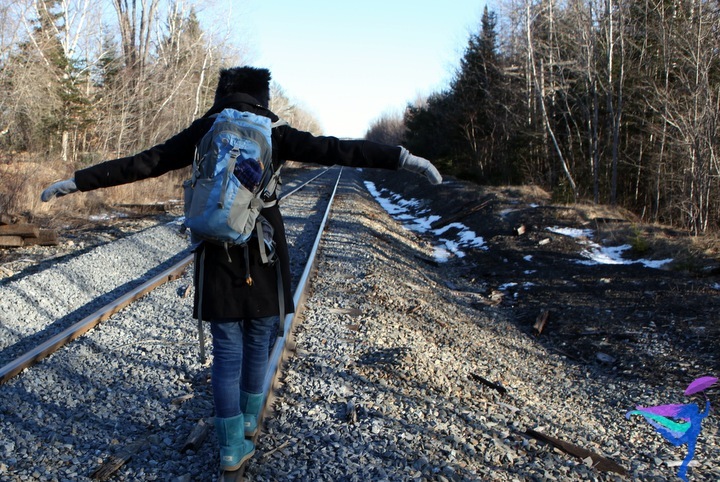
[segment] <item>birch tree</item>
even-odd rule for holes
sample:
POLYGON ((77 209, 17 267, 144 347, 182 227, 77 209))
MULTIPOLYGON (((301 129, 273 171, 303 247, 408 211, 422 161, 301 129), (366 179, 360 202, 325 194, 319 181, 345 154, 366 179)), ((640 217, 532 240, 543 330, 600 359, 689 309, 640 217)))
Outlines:
POLYGON ((552 46, 552 40, 555 34, 554 25, 554 4, 552 0, 542 1, 538 8, 533 8, 532 2, 528 0, 525 9, 527 45, 526 44, 530 78, 535 94, 546 133, 552 142, 552 148, 556 155, 565 177, 572 191, 574 199, 578 199, 579 194, 578 187, 557 136, 551 117, 548 104, 553 106, 555 102, 554 97, 556 85, 552 70, 554 62, 554 50, 552 46), (548 29, 547 33, 550 44, 547 57, 536 57, 536 38, 533 33, 537 18, 542 15, 547 15, 547 20, 548 29), (548 77, 549 89, 546 84, 545 71, 547 67, 550 73, 548 77))
POLYGON ((610 200, 612 205, 617 205, 618 173, 618 167, 620 148, 620 133, 623 111, 623 87, 625 75, 624 53, 623 10, 611 0, 605 0, 605 38, 607 54, 607 63, 606 70, 607 74, 606 91, 606 99, 609 125, 612 138, 611 145, 611 167, 610 200))

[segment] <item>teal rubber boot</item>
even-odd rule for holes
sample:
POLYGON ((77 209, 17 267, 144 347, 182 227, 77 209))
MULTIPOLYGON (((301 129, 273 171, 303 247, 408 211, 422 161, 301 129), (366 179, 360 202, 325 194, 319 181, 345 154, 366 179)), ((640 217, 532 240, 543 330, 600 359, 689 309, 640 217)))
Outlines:
POLYGON ((263 398, 264 398, 262 393, 256 394, 244 392, 241 392, 240 405, 245 417, 244 424, 244 433, 246 437, 254 437, 258 431, 258 419, 262 408, 263 398))
POLYGON ((244 434, 244 416, 241 414, 235 417, 225 418, 215 417, 215 427, 220 448, 220 469, 224 471, 234 471, 239 469, 243 463, 250 459, 255 452, 255 448, 252 442, 245 439, 244 434))

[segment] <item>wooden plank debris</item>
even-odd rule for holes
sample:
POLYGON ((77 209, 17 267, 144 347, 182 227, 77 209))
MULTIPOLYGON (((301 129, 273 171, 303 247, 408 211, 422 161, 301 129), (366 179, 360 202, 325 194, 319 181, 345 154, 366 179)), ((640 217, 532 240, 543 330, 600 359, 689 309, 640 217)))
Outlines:
POLYGON ((191 394, 186 394, 175 398, 171 400, 171 404, 174 405, 178 406, 183 404, 184 402, 194 398, 194 394, 190 393, 191 394))
POLYGON ((182 298, 187 298, 190 294, 192 292, 193 286, 194 285, 190 284, 183 290, 182 298))
POLYGON ((102 465, 91 474, 91 479, 103 481, 106 480, 124 464, 144 446, 149 442, 148 438, 142 438, 121 449, 115 454, 111 455, 102 465))
POLYGON ((332 308, 328 311, 334 314, 343 315, 348 315, 352 317, 356 317, 362 315, 363 313, 362 311, 356 308, 332 308))
POLYGON ((197 450, 202 444, 206 438, 209 432, 210 428, 210 424, 203 419, 200 419, 195 426, 189 435, 186 441, 181 449, 181 452, 184 453, 189 450, 197 450))
POLYGON ((0 226, 0 235, 4 236, 7 235, 11 235, 25 237, 39 237, 39 227, 29 224, 9 224, 0 226))
POLYGON ((493 304, 496 305, 501 303, 502 302, 504 298, 504 294, 502 291, 498 290, 494 290, 490 293, 489 297, 489 301, 493 304))
POLYGON ((537 317, 533 327, 537 335, 541 334, 548 320, 549 316, 549 310, 545 310, 540 313, 537 317))
POLYGON ((25 223, 17 223, 15 224, 0 224, 0 247, 19 247, 27 245, 58 245, 58 235, 56 230, 46 229, 42 229, 36 225, 25 223))
POLYGON ((127 209, 144 213, 152 212, 153 213, 164 213, 169 211, 172 207, 172 203, 151 203, 147 204, 135 203, 122 203, 114 205, 119 208, 127 209))
POLYGON ((58 232, 53 229, 39 229, 39 234, 37 238, 29 237, 23 238, 24 244, 27 245, 54 246, 59 244, 59 239, 58 232))
POLYGON ((563 452, 589 462, 591 466, 601 471, 612 472, 622 475, 627 475, 627 470, 615 462, 594 452, 579 446, 539 432, 529 428, 524 434, 545 443, 549 444, 563 452))
POLYGON ((24 245, 24 239, 20 236, 0 236, 0 247, 20 247, 24 245))
POLYGON ((269 458, 276 452, 282 450, 290 445, 290 442, 286 440, 281 444, 273 449, 263 454, 261 458, 263 461, 269 458))
POLYGON ((487 207, 491 202, 495 200, 495 197, 491 197, 478 204, 474 200, 466 203, 455 213, 447 217, 438 220, 431 223, 431 228, 436 229, 443 226, 446 226, 459 221, 487 207))

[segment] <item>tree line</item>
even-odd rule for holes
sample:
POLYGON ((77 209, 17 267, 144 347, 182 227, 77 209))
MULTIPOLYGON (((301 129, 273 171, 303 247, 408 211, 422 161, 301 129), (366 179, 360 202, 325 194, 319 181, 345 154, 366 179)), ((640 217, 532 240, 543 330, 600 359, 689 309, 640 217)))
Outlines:
MULTIPOLYGON (((63 168, 67 172, 105 159, 123 156, 144 149, 169 137, 204 113, 212 104, 219 68, 246 63, 247 54, 236 40, 240 33, 227 22, 208 22, 215 30, 204 29, 197 7, 181 0, 112 0, 108 2, 93 2, 89 0, 4 0, 0 6, 0 165, 61 159, 63 168)), ((273 109, 296 125, 311 131, 319 131, 318 122, 291 101, 279 85, 273 85, 273 109)), ((7 211, 9 207, 0 192, 0 210, 7 211)), ((215 3, 199 2, 199 7, 211 10, 215 3)))
POLYGON ((696 234, 717 230, 720 223, 719 173, 720 81, 720 2, 704 0, 501 0, 502 15, 485 8, 478 30, 470 35, 467 46, 448 88, 408 107, 402 119, 381 119, 367 131, 371 138, 402 127, 402 139, 413 152, 438 161, 445 170, 486 183, 532 183, 550 189, 559 201, 587 200, 630 208, 645 221, 681 226, 696 234))
MULTIPOLYGON (((696 234, 717 230, 720 224, 718 133, 720 106, 720 70, 718 60, 720 3, 707 0, 496 0, 500 14, 486 7, 476 31, 472 33, 448 87, 408 106, 402 118, 381 118, 369 130, 366 137, 387 142, 402 142, 413 151, 437 162, 443 171, 485 183, 531 183, 550 189, 559 201, 588 200, 628 207, 646 221, 682 226, 696 234)), ((0 165, 60 159, 68 171, 105 159, 139 151, 172 135, 210 107, 220 66, 243 64, 247 56, 230 26, 207 30, 193 4, 178 0, 113 0, 104 3, 87 0, 3 0, 0 11, 0 165)), ((318 122, 286 97, 280 86, 274 85, 272 109, 298 128, 319 132, 318 122)), ((0 210, 7 210, 0 192, 0 210)))

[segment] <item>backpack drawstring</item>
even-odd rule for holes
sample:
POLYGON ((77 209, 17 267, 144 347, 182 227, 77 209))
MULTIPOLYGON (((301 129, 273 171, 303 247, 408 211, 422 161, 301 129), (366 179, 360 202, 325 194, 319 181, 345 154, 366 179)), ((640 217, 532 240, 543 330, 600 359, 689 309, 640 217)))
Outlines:
POLYGON ((244 258, 246 271, 246 273, 245 280, 247 285, 252 286, 253 284, 253 280, 250 273, 250 268, 249 249, 247 243, 243 245, 244 258))
MULTIPOLYGON (((248 243, 243 243, 245 244, 240 245, 243 249, 243 253, 245 268, 245 281, 248 286, 253 286, 253 281, 252 277, 250 273, 250 261, 248 243)), ((232 263, 232 260, 229 249, 229 243, 223 243, 223 246, 228 259, 228 263, 232 263)), ((264 260, 268 260, 263 250, 261 248, 261 255, 264 260)))

